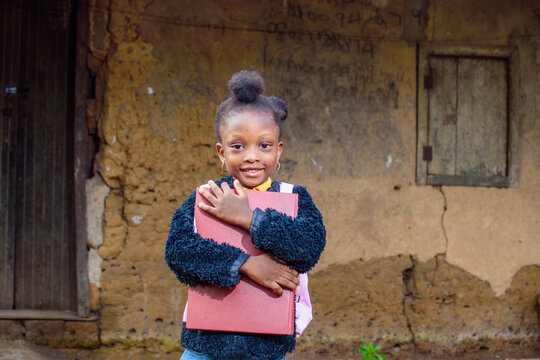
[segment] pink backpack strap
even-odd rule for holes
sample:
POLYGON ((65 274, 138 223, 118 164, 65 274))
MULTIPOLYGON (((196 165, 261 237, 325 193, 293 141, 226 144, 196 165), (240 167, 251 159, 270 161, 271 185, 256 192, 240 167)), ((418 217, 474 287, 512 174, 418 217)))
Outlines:
POLYGON ((285 193, 292 193, 294 185, 289 183, 281 182, 280 183, 280 192, 285 193))
MULTIPOLYGON (((296 310, 295 315, 296 333, 296 337, 300 337, 300 336, 306 328, 313 318, 312 311, 312 305, 310 299, 308 288, 308 276, 306 272, 299 275, 299 283, 298 290, 295 295, 295 306, 296 310)), ((280 182, 280 192, 285 193, 292 193, 294 185, 288 183, 280 182)))

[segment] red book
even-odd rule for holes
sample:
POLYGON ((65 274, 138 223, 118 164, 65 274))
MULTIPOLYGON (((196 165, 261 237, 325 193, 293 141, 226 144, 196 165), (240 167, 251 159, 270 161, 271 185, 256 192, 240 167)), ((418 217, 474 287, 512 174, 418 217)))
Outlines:
MULTIPOLYGON (((186 328, 200 330, 290 335, 294 335, 294 292, 285 288, 282 296, 278 296, 271 290, 257 284, 244 275, 239 284, 232 289, 209 286, 198 285, 190 287, 188 291, 188 300, 186 328)), ((199 209, 197 205, 200 201, 208 203, 197 191, 195 206, 195 213, 196 231, 204 238, 209 238, 219 243, 226 243, 239 248, 251 255, 259 255, 263 252, 255 248, 251 240, 249 232, 239 227, 225 223, 199 209)), ((257 208, 263 210, 271 208, 292 217, 296 217, 298 205, 298 195, 289 193, 251 191, 246 190, 251 210, 257 208)))

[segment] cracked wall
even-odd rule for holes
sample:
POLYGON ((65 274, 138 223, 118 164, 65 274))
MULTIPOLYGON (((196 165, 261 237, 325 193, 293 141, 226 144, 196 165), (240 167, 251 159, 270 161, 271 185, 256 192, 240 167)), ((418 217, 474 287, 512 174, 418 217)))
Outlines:
POLYGON ((534 1, 520 1, 502 6, 495 0, 470 2, 370 0, 366 1, 205 2, 94 0, 91 7, 89 67, 95 78, 97 131, 101 142, 95 170, 111 190, 104 203, 103 244, 96 246, 101 272, 98 305, 102 341, 159 339, 177 340, 187 290, 178 283, 162 259, 171 214, 198 184, 222 176, 214 149, 213 120, 216 106, 226 97, 226 83, 234 71, 254 67, 266 77, 267 93, 285 98, 291 113, 284 127, 285 146, 278 179, 307 186, 323 214, 328 233, 328 246, 310 281, 316 316, 302 340, 302 346, 343 342, 380 341, 421 346, 422 341, 449 342, 487 338, 507 339, 513 337, 527 341, 535 336, 533 297, 539 289, 540 229, 539 220, 540 130, 536 110, 540 104, 540 45, 540 9, 534 1), (485 46, 516 46, 520 55, 520 151, 519 187, 515 189, 416 186, 415 182, 416 138, 416 45, 418 41, 485 46), (472 312, 481 314, 472 322, 472 312))
POLYGON ((522 268, 514 277, 510 286, 503 296, 496 296, 489 283, 478 278, 458 267, 448 264, 443 255, 439 255, 426 262, 419 262, 414 256, 399 256, 380 259, 365 260, 359 259, 344 265, 332 265, 310 277, 310 287, 316 305, 314 317, 318 320, 310 325, 300 340, 296 355, 301 359, 333 358, 347 353, 354 354, 361 345, 374 340, 378 341, 388 355, 398 355, 400 351, 414 351, 418 353, 428 353, 434 356, 454 356, 458 353, 490 350, 500 354, 512 350, 515 356, 528 347, 531 352, 537 351, 538 331, 534 300, 540 283, 540 266, 535 265, 522 268), (344 280, 336 282, 336 276, 344 280))

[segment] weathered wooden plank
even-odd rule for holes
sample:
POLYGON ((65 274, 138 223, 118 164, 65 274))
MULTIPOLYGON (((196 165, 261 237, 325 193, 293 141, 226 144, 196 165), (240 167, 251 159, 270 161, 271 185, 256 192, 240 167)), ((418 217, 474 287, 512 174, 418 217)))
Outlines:
POLYGON ((508 122, 509 126, 508 137, 508 168, 507 170, 509 182, 509 187, 518 187, 519 161, 519 122, 520 117, 519 112, 520 107, 519 106, 520 101, 519 90, 520 86, 519 63, 519 58, 517 49, 514 48, 510 55, 508 57, 508 67, 509 79, 508 83, 509 87, 509 94, 508 99, 509 103, 508 122))
POLYGON ((16 191, 15 222, 16 254, 15 279, 15 308, 32 308, 32 291, 33 287, 32 264, 33 251, 32 234, 28 229, 33 229, 34 211, 33 194, 28 184, 33 182, 34 176, 34 132, 33 128, 34 124, 34 105, 31 100, 33 95, 33 82, 36 76, 35 71, 35 63, 37 55, 35 51, 35 44, 32 40, 37 32, 37 12, 29 10, 25 1, 23 7, 21 42, 21 59, 22 63, 20 81, 21 92, 20 99, 20 111, 18 125, 16 151, 17 155, 16 170, 16 191))
POLYGON ((457 175, 453 175, 449 176, 445 175, 428 175, 427 180, 427 184, 434 185, 449 185, 472 186, 479 186, 502 187, 509 187, 509 180, 506 176, 502 176, 482 177, 483 176, 476 177, 457 175))
POLYGON ((75 97, 74 102, 74 117, 73 141, 75 150, 71 162, 74 166, 72 186, 75 190, 74 210, 70 212, 74 218, 76 241, 76 271, 78 316, 90 316, 89 285, 87 266, 88 257, 87 252, 87 238, 86 231, 87 227, 86 214, 86 180, 91 172, 90 161, 87 156, 88 144, 91 140, 87 130, 86 121, 86 101, 90 98, 87 56, 89 7, 79 2, 74 2, 74 6, 77 6, 76 11, 77 26, 75 75, 74 90, 75 97))
POLYGON ((50 197, 49 176, 51 158, 48 143, 45 139, 50 140, 50 107, 48 87, 50 81, 48 67, 51 60, 50 44, 52 40, 47 27, 48 14, 40 9, 49 9, 46 0, 40 0, 35 4, 39 7, 33 10, 38 12, 37 32, 31 41, 35 43, 35 50, 39 60, 34 63, 36 76, 32 86, 33 91, 32 98, 36 110, 33 115, 34 125, 34 153, 35 161, 33 182, 26 185, 33 194, 34 216, 34 226, 29 235, 32 240, 32 263, 27 265, 35 270, 32 275, 32 299, 28 300, 32 309, 46 309, 47 305, 44 301, 44 291, 46 291, 45 276, 47 269, 46 256, 50 241, 50 232, 46 217, 47 210, 46 201, 50 197), (47 48, 42 44, 47 43, 47 48))
POLYGON ((53 245, 54 239, 52 216, 56 210, 54 203, 58 201, 53 189, 55 156, 54 152, 55 144, 55 130, 56 122, 65 118, 65 114, 58 114, 55 110, 57 103, 60 99, 61 94, 56 92, 55 63, 61 61, 62 57, 56 54, 56 47, 57 37, 51 23, 57 15, 55 7, 50 1, 43 0, 42 5, 55 14, 42 19, 42 26, 47 45, 45 47, 43 41, 38 42, 39 53, 43 54, 44 61, 38 65, 43 75, 43 80, 39 85, 40 99, 44 102, 43 106, 47 111, 43 113, 42 124, 42 134, 47 135, 40 137, 38 141, 43 149, 42 158, 42 177, 34 186, 45 191, 46 195, 41 199, 39 219, 41 231, 41 235, 34 241, 40 244, 41 252, 35 263, 40 265, 41 275, 38 280, 39 284, 38 291, 40 299, 39 309, 53 309, 53 291, 58 296, 59 287, 58 283, 61 278, 57 278, 53 285, 51 281, 57 271, 59 259, 54 259, 53 245))
POLYGON ((428 145, 428 133, 429 113, 428 109, 429 103, 429 90, 425 89, 423 85, 423 80, 425 76, 429 74, 429 64, 430 52, 428 48, 421 46, 417 46, 418 58, 418 72, 417 95, 417 136, 416 159, 416 182, 420 185, 426 185, 427 173, 427 162, 423 160, 423 147, 428 145))
MULTIPOLYGON (((58 59, 55 63, 55 92, 57 96, 56 107, 54 111, 56 120, 62 119, 63 121, 56 124, 55 161, 53 187, 55 195, 55 206, 51 223, 53 223, 52 235, 55 262, 58 264, 50 281, 50 287, 54 289, 54 279, 59 279, 60 306, 64 309, 76 310, 77 306, 75 247, 74 220, 73 215, 73 160, 72 156, 73 150, 73 120, 68 102, 68 97, 73 93, 70 89, 70 80, 67 69, 73 69, 70 65, 70 58, 74 55, 70 51, 70 34, 68 30, 69 22, 63 22, 56 32, 56 43, 58 53, 71 54, 58 59)), ((62 18, 68 18, 70 14, 68 1, 62 0, 62 18)))
POLYGON ((472 176, 507 176, 507 171, 506 167, 507 163, 508 112, 507 63, 506 59, 485 58, 487 59, 461 58, 458 65, 458 111, 457 134, 457 174, 472 176))
MULTIPOLYGON (((77 311, 77 288, 75 247, 74 190, 73 179, 74 175, 73 164, 73 108, 69 105, 73 100, 73 78, 71 74, 74 70, 72 64, 74 52, 71 41, 71 27, 74 23, 69 20, 73 15, 69 0, 61 0, 61 16, 63 20, 57 32, 58 53, 66 55, 55 61, 57 105, 55 112, 58 119, 63 119, 56 127, 57 137, 55 153, 56 163, 54 185, 56 197, 53 234, 54 248, 54 261, 61 264, 51 279, 51 288, 56 278, 61 278, 61 297, 60 308, 77 311)), ((51 294, 54 299, 55 294, 51 294)))
POLYGON ((433 158, 428 164, 428 174, 447 175, 455 175, 456 171, 456 161, 455 157, 456 151, 457 91, 457 59, 453 57, 435 57, 430 57, 430 69, 433 82, 433 86, 429 93, 429 143, 432 147, 433 158))
POLYGON ((16 319, 20 320, 25 319, 52 320, 85 321, 83 322, 97 321, 99 317, 95 316, 89 316, 81 317, 76 313, 72 311, 44 310, 37 310, 27 309, 25 310, 0 310, 0 319, 16 319))
POLYGON ((6 88, 11 88, 11 91, 17 92, 20 57, 21 8, 10 2, 0 2, 0 11, 2 22, 0 26, 0 80, 2 95, 0 99, 1 118, 0 129, 0 141, 2 141, 0 152, 0 273, 0 309, 9 309, 13 308, 14 296, 15 239, 14 232, 15 226, 13 217, 15 202, 15 174, 14 169, 15 155, 13 143, 16 138, 16 120, 18 116, 18 93, 6 94, 6 88))
MULTIPOLYGON (((65 57, 59 57, 50 67, 52 81, 49 85, 49 94, 54 94, 55 99, 50 110, 51 136, 54 140, 51 145, 52 174, 51 179, 51 195, 48 206, 50 210, 49 217, 50 224, 49 253, 47 259, 48 264, 47 281, 47 289, 46 293, 48 308, 52 307, 56 300, 55 296, 59 296, 61 308, 69 309, 64 293, 65 281, 64 271, 70 272, 66 267, 66 259, 69 255, 69 244, 63 231, 63 219, 65 215, 65 176, 64 172, 65 164, 65 124, 66 108, 65 98, 66 94, 65 74, 59 67, 67 67, 65 57)), ((60 34, 55 33, 51 43, 51 48, 58 53, 69 52, 62 46, 65 41, 60 34)))

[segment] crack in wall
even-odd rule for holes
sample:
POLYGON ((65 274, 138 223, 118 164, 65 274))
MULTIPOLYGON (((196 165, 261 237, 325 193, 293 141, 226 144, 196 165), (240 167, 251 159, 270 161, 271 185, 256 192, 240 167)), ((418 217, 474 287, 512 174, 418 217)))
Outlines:
POLYGON ((416 337, 412 326, 412 322, 407 311, 407 302, 414 300, 414 291, 416 286, 414 276, 414 271, 416 264, 416 260, 411 254, 410 257, 412 266, 406 269, 402 272, 403 288, 402 311, 406 321, 406 325, 409 332, 411 336, 411 342, 416 349, 417 346, 416 341, 416 337))
MULTIPOLYGON (((415 269, 417 262, 413 255, 410 255, 412 266, 404 270, 402 274, 403 284, 403 292, 402 307, 403 315, 406 321, 406 325, 411 337, 411 342, 415 348, 417 347, 416 340, 416 336, 413 327, 412 320, 407 310, 407 304, 414 300, 414 295, 416 288, 415 269)), ((444 262, 448 249, 448 245, 449 241, 444 222, 448 206, 447 198, 441 186, 434 186, 441 194, 443 198, 443 209, 440 220, 440 224, 445 242, 444 252, 435 255, 435 264, 432 277, 430 281, 430 287, 433 288, 436 274, 439 268, 440 258, 441 255, 444 262)))
POLYGON ((441 216, 441 220, 440 220, 442 232, 445 240, 445 249, 443 255, 445 258, 448 250, 448 242, 449 242, 444 222, 444 220, 448 207, 447 198, 442 188, 442 186, 436 186, 435 188, 440 192, 443 198, 443 211, 441 216))
POLYGON ((435 277, 440 265, 440 256, 445 262, 448 249, 449 239, 446 230, 444 221, 448 206, 446 195, 443 190, 441 186, 434 186, 441 194, 443 198, 443 210, 441 215, 440 222, 442 233, 445 240, 444 252, 436 254, 434 258, 435 264, 429 284, 430 290, 434 287, 435 277))

